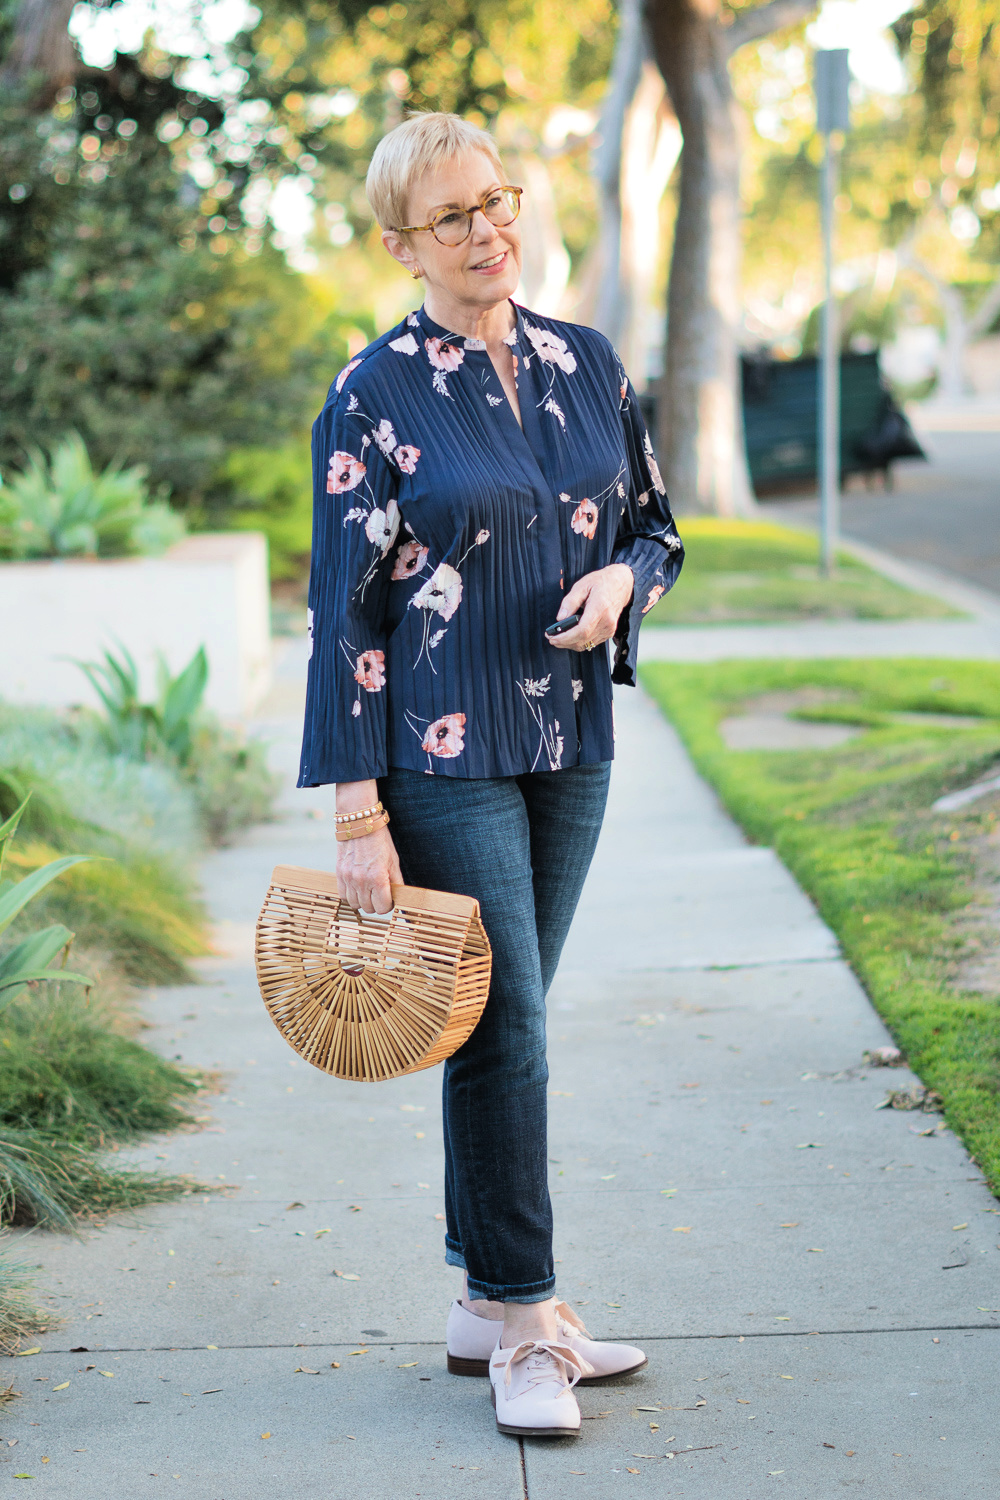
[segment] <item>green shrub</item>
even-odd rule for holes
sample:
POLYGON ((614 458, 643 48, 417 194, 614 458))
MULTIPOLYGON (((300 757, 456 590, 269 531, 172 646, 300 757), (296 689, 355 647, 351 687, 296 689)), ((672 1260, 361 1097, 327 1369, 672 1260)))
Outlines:
POLYGON ((267 536, 271 579, 277 581, 299 580, 307 574, 312 541, 312 489, 311 452, 308 434, 280 448, 238 448, 229 453, 222 472, 223 480, 232 487, 234 502, 231 524, 236 529, 262 531, 267 536))
POLYGON ((269 767, 265 745, 256 740, 244 738, 235 731, 215 725, 207 725, 197 731, 189 765, 191 784, 207 836, 213 845, 227 844, 238 829, 267 820, 271 816, 280 782, 269 767))
POLYGON ((5 1012, 0 1029, 0 1128, 32 1129, 82 1145, 100 1146, 179 1126, 191 1118, 177 1103, 191 1096, 199 1086, 190 1076, 145 1047, 114 1030, 114 1019, 100 1001, 59 992, 41 997, 24 997, 5 1012))
POLYGON ((142 465, 125 470, 110 466, 101 473, 94 471, 83 439, 74 432, 53 446, 49 456, 33 449, 24 470, 10 478, 0 493, 0 556, 17 559, 74 556, 117 556, 160 553, 184 534, 184 521, 162 501, 150 501, 146 487, 146 470, 142 465))
POLYGON ((6 1127, 0 1133, 0 1224, 33 1225, 50 1230, 76 1231, 76 1216, 97 1216, 132 1209, 148 1203, 168 1201, 191 1191, 196 1185, 192 1178, 108 1166, 93 1152, 65 1141, 53 1141, 34 1131, 14 1131, 6 1127))

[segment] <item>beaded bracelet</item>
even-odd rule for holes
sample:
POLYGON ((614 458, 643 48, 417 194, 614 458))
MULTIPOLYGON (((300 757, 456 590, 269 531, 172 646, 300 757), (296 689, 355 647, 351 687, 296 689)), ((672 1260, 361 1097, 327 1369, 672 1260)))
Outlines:
POLYGON ((364 819, 382 812, 384 807, 380 799, 375 805, 355 812, 335 815, 335 824, 340 825, 364 819))

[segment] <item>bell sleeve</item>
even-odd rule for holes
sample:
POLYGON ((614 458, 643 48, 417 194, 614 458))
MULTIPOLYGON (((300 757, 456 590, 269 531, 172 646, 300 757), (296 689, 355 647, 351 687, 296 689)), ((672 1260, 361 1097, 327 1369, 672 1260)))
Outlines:
POLYGON ((309 663, 299 787, 372 779, 386 773, 386 634, 384 622, 393 546, 399 524, 395 475, 374 441, 370 426, 350 409, 357 401, 345 391, 323 409, 313 428, 313 539, 309 593, 309 663))
POLYGON ((622 612, 616 629, 612 682, 635 686, 639 628, 643 617, 673 585, 681 569, 684 549, 676 530, 658 466, 633 387, 618 364, 617 370, 618 388, 628 470, 627 489, 611 560, 631 567, 635 579, 632 599, 622 612))

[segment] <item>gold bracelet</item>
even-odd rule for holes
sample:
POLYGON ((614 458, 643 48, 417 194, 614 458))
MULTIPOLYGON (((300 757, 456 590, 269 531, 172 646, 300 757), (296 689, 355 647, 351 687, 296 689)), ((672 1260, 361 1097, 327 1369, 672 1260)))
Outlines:
POLYGON ((387 810, 383 809, 380 813, 368 817, 361 821, 351 822, 336 828, 335 837, 338 842, 349 842, 356 838, 364 837, 389 823, 389 815, 387 810))
POLYGON ((380 799, 375 805, 349 813, 335 815, 335 824, 340 825, 364 819, 382 812, 384 807, 380 799))

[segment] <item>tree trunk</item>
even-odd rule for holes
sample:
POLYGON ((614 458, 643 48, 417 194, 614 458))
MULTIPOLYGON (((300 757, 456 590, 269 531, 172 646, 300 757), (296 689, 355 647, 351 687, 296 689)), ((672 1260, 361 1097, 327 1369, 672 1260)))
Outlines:
POLYGON ((652 61, 646 57, 626 119, 622 144, 620 273, 623 293, 622 328, 615 340, 625 368, 639 391, 647 386, 654 354, 658 354, 662 339, 662 313, 655 300, 662 251, 661 202, 681 152, 681 131, 666 94, 662 76, 652 61))
POLYGON ((700 509, 724 515, 746 514, 755 508, 746 465, 738 384, 737 333, 740 316, 740 224, 738 123, 728 70, 728 51, 716 4, 702 0, 650 0, 649 15, 655 56, 667 86, 683 134, 678 210, 669 281, 666 358, 657 411, 657 444, 669 496, 680 510, 700 509))
POLYGON ((36 85, 33 102, 41 109, 49 106, 59 89, 73 82, 80 67, 80 59, 68 31, 68 25, 76 0, 22 0, 15 21, 11 44, 0 68, 0 87, 6 90, 36 85))

